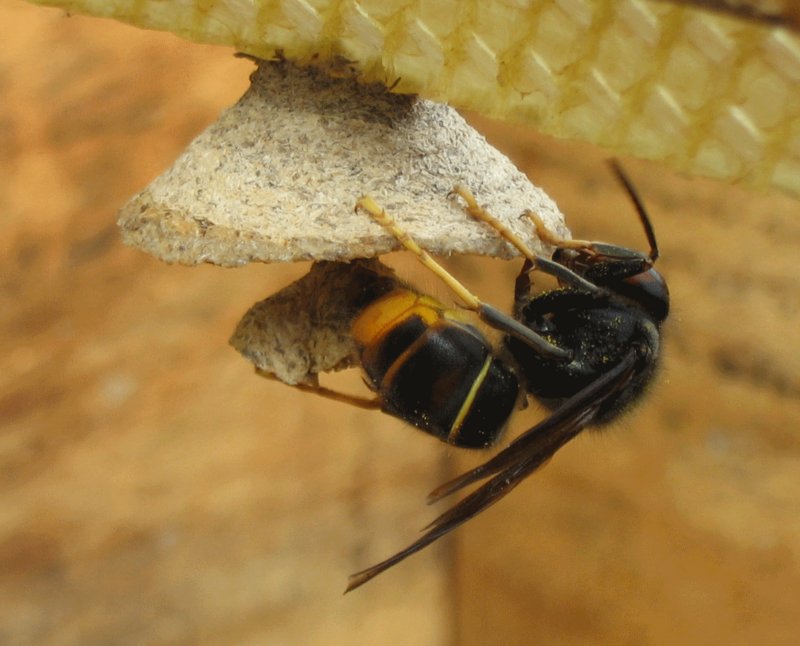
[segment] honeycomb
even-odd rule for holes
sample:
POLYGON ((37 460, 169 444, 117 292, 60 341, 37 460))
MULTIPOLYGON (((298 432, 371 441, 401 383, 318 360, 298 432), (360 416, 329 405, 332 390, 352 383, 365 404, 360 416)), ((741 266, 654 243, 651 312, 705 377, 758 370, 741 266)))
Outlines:
POLYGON ((149 29, 166 30, 191 40, 233 46, 236 50, 265 59, 279 55, 303 61, 337 59, 350 63, 365 81, 380 81, 401 93, 412 93, 500 119, 528 124, 549 135, 590 141, 617 153, 659 160, 688 173, 716 177, 762 189, 777 188, 800 196, 800 39, 796 31, 769 22, 702 10, 693 4, 639 0, 361 0, 199 0, 172 2, 161 0, 41 0, 73 12, 109 17, 149 29))

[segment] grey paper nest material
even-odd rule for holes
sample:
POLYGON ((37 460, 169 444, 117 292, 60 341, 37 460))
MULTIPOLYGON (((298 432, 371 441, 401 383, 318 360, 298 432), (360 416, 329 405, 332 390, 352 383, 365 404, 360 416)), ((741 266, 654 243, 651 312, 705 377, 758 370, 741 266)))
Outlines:
POLYGON ((559 212, 551 200, 447 106, 405 96, 389 94, 383 86, 363 86, 348 78, 331 78, 319 70, 296 67, 286 62, 262 63, 252 77, 252 86, 239 102, 194 141, 172 167, 123 207, 119 222, 125 242, 168 262, 194 264, 208 262, 231 267, 253 261, 342 260, 376 256, 398 247, 397 242, 364 214, 354 212, 355 201, 363 194, 371 194, 425 247, 436 254, 467 253, 511 257, 515 253, 485 226, 471 220, 456 201, 445 199, 456 182, 466 186, 537 251, 544 251, 530 229, 522 225, 517 216, 526 208, 535 209, 554 233, 568 235, 559 212))
POLYGON ((231 345, 260 370, 292 385, 314 380, 319 373, 347 368, 357 363, 357 351, 351 331, 352 322, 372 298, 404 284, 386 266, 374 259, 349 263, 327 262, 315 263, 308 274, 274 295, 253 305, 241 320, 230 340, 231 345))

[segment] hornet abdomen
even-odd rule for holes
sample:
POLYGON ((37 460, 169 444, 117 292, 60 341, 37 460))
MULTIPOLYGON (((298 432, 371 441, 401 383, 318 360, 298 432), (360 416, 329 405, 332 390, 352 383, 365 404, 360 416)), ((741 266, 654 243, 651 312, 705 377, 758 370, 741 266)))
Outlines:
POLYGON ((488 341, 477 328, 467 323, 457 310, 449 309, 434 299, 403 288, 390 292, 365 307, 353 323, 353 334, 361 354, 361 363, 369 385, 378 395, 384 411, 408 422, 451 444, 464 447, 485 447, 495 443, 514 409, 519 391, 519 382, 510 368, 494 355, 488 341))

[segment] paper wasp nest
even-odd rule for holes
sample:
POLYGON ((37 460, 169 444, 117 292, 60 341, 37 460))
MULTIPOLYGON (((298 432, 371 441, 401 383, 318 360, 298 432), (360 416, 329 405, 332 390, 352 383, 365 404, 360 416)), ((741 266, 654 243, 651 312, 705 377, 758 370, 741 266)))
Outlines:
MULTIPOLYGON (((362 85, 340 68, 338 78, 323 70, 281 62, 261 62, 244 97, 192 143, 175 164, 123 208, 119 222, 125 241, 169 262, 234 266, 254 261, 347 261, 374 257, 398 247, 398 241, 363 212, 353 209, 360 195, 370 194, 428 251, 439 254, 470 253, 512 258, 516 253, 492 229, 468 216, 460 202, 447 196, 456 183, 467 186, 536 251, 546 253, 531 224, 518 217, 526 209, 537 210, 552 231, 568 236, 562 217, 551 200, 465 122, 452 108, 413 97, 391 94, 381 85, 362 85)), ((317 263, 308 276, 251 309, 240 324, 230 342, 258 368, 292 384, 313 379, 317 373, 347 367, 356 355, 349 324, 358 312, 360 295, 375 280, 395 280, 378 261, 317 263)))
POLYGON ((324 71, 280 61, 260 64, 247 94, 191 144, 171 168, 122 208, 119 222, 124 240, 166 261, 193 264, 206 262, 233 267, 253 261, 346 260, 376 256, 398 247, 396 240, 354 207, 359 196, 370 193, 428 250, 437 254, 470 253, 506 257, 516 255, 491 230, 468 217, 458 203, 447 197, 456 182, 468 187, 537 251, 542 249, 531 228, 521 225, 518 216, 526 207, 537 211, 553 231, 566 235, 563 220, 552 201, 449 107, 409 96, 390 94, 381 84, 364 85, 349 76, 335 78, 324 71))

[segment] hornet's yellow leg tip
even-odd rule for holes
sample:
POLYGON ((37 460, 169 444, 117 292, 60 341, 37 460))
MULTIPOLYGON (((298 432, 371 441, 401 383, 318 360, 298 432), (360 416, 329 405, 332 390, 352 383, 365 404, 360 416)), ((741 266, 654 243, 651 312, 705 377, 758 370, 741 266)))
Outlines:
POLYGON ((382 213, 383 209, 379 205, 371 196, 367 195, 363 195, 358 199, 356 203, 355 210, 363 209, 371 214, 382 213))

